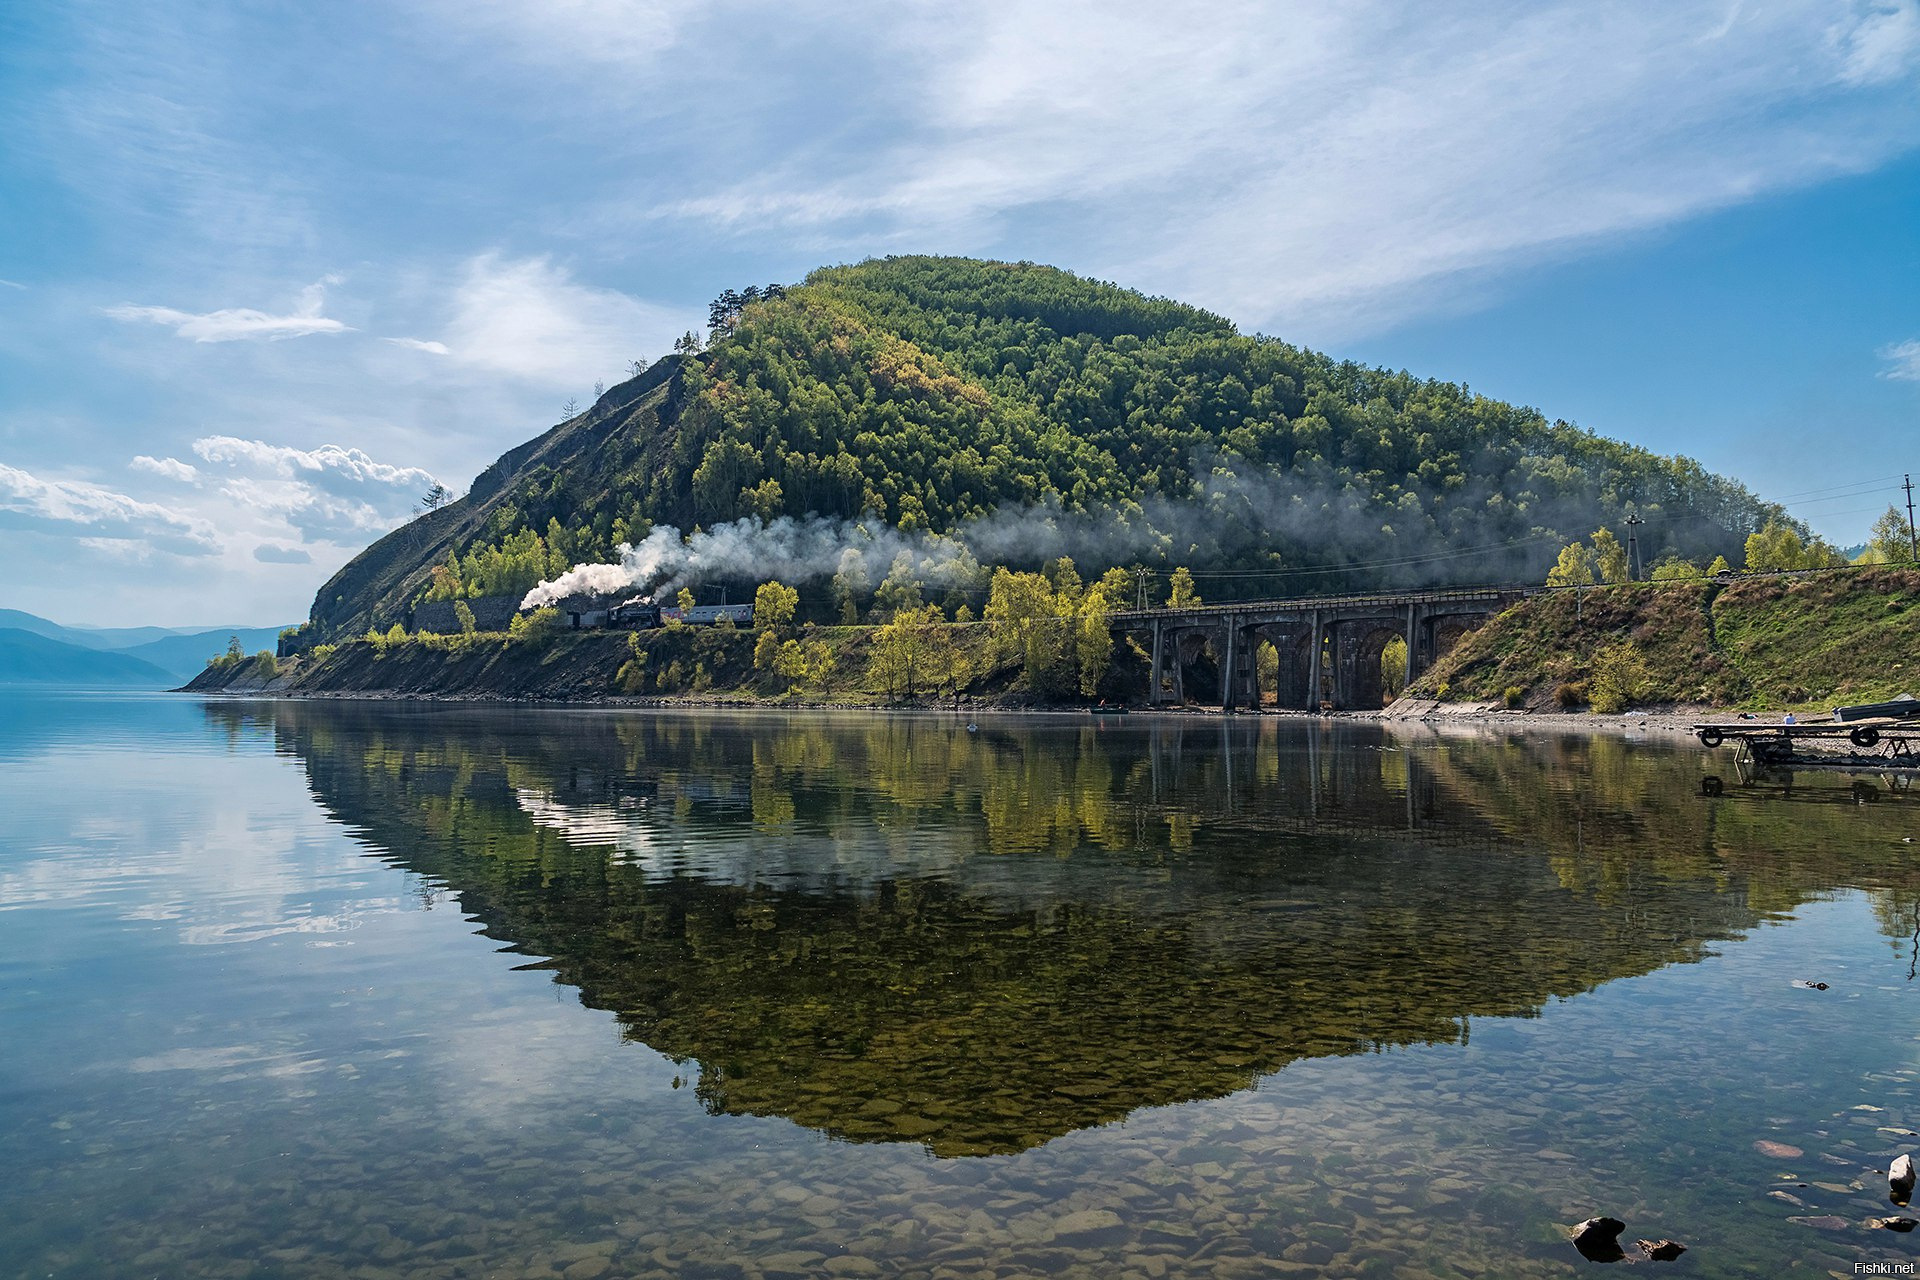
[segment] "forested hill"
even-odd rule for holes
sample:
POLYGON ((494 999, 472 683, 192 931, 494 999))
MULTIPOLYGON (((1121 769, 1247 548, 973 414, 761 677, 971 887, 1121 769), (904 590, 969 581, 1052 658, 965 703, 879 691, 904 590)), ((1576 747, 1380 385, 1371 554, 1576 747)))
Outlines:
POLYGON ((316 639, 402 620, 420 598, 517 592, 665 523, 684 529, 747 517, 842 516, 932 532, 964 531, 988 565, 1074 552, 1086 577, 1110 565, 1192 566, 1209 598, 1544 576, 1560 544, 1638 513, 1645 563, 1667 554, 1738 557, 1744 536, 1782 511, 1686 458, 1661 456, 1450 384, 1342 362, 1262 336, 1244 336, 1220 316, 1042 266, 912 256, 820 269, 796 287, 722 295, 705 349, 670 357, 487 469, 466 497, 381 540, 329 582, 314 603, 316 639))

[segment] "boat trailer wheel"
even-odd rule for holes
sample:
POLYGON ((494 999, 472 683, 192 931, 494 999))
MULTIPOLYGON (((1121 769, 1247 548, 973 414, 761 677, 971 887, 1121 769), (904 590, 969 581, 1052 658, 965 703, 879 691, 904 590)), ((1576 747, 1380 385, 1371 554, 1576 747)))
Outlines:
POLYGON ((1877 744, 1880 738, 1880 732, 1878 728, 1870 726, 1863 726, 1852 730, 1849 736, 1852 743, 1857 746, 1864 748, 1869 748, 1877 744))
POLYGON ((1722 732, 1716 728, 1704 728, 1699 731, 1698 736, 1701 743, 1708 748, 1715 748, 1722 744, 1724 738, 1722 732))

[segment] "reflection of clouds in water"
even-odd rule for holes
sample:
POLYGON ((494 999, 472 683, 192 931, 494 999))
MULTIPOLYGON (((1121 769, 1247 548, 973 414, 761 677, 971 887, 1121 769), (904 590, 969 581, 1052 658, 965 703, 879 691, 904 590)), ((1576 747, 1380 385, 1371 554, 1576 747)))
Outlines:
POLYGON ((122 921, 175 924, 181 941, 195 945, 254 942, 282 935, 344 935, 368 914, 405 909, 393 895, 338 901, 366 882, 341 876, 323 886, 332 901, 316 909, 311 843, 325 836, 328 824, 314 809, 299 774, 271 755, 222 757, 223 785, 208 786, 206 759, 114 750, 65 754, 54 763, 35 761, 9 768, 0 788, 0 806, 8 811, 10 857, 0 865, 0 911, 55 907, 105 914, 122 921))
POLYGON ((409 1070, 436 1081, 429 1093, 441 1109, 458 1115, 462 1124, 482 1124, 508 1130, 524 1129, 533 1108, 550 1106, 565 1114, 577 1113, 582 1104, 579 1083, 611 1062, 619 1069, 594 1095, 594 1106, 604 1108, 619 1094, 642 1095, 665 1090, 670 1079, 684 1070, 650 1048, 636 1043, 621 1044, 610 1014, 583 1009, 573 987, 557 986, 519 991, 487 1008, 472 1008, 435 1026, 409 1070))
POLYGON ((583 847, 610 846, 619 862, 636 867, 651 880, 683 875, 743 886, 771 884, 787 887, 866 886, 904 877, 956 872, 968 859, 978 843, 972 833, 950 827, 851 825, 845 834, 802 831, 791 819, 773 826, 744 822, 733 830, 708 823, 696 827, 662 815, 644 801, 613 804, 569 801, 550 793, 518 787, 515 801, 535 823, 561 835, 568 843, 583 847))
POLYGON ((940 879, 1007 909, 1028 910, 1057 904, 1063 891, 1082 902, 1126 897, 1135 909, 1150 910, 1166 895, 1161 876, 1147 868, 1121 866, 1088 847, 1071 858, 989 849, 983 826, 954 820, 920 822, 894 812, 867 815, 823 832, 790 817, 776 823, 742 817, 736 823, 684 822, 664 804, 631 797, 612 803, 572 800, 552 792, 516 787, 515 801, 533 822, 578 847, 610 848, 617 863, 637 868, 650 882, 685 877, 738 886, 804 891, 863 892, 900 880, 940 879))
POLYGON ((325 915, 308 916, 282 921, 252 921, 190 926, 182 930, 181 941, 188 945, 214 945, 228 943, 260 941, 271 937, 304 934, 332 934, 348 932, 360 928, 364 915, 372 912, 403 909, 400 898, 368 900, 358 903, 349 911, 325 915))
POLYGON ((326 1070, 328 1065, 323 1057, 291 1051, 276 1051, 265 1045, 236 1045, 216 1047, 182 1048, 133 1059, 123 1066, 126 1071, 137 1075, 177 1071, 220 1073, 218 1079, 227 1081, 249 1078, 292 1078, 326 1070))

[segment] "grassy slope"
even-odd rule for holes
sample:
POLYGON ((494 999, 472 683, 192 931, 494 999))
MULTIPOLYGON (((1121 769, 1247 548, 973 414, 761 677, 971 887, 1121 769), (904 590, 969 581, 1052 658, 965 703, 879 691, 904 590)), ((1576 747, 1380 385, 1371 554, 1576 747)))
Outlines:
POLYGON ((1448 700, 1493 700, 1517 686, 1532 709, 1551 708, 1558 685, 1589 679, 1594 654, 1612 645, 1631 642, 1646 664, 1649 679, 1639 703, 1700 703, 1757 708, 1826 707, 1920 691, 1920 571, 1885 568, 1731 582, 1648 584, 1554 593, 1524 602, 1464 639, 1415 685, 1413 692, 1432 696, 1444 688, 1448 700))

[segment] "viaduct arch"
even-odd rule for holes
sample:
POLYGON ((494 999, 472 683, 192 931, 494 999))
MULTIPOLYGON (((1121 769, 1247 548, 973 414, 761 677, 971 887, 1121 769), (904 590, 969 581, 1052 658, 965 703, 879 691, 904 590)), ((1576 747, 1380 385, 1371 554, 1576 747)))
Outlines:
POLYGON ((1534 592, 1526 587, 1479 587, 1390 594, 1259 601, 1116 613, 1110 619, 1115 634, 1139 637, 1150 654, 1149 704, 1187 703, 1187 671, 1208 647, 1218 660, 1218 702, 1223 710, 1259 706, 1256 655, 1261 642, 1272 643, 1278 657, 1277 705, 1288 708, 1318 711, 1325 702, 1336 710, 1379 709, 1384 698, 1380 654, 1392 638, 1406 640, 1408 683, 1421 674, 1462 634, 1534 592))

